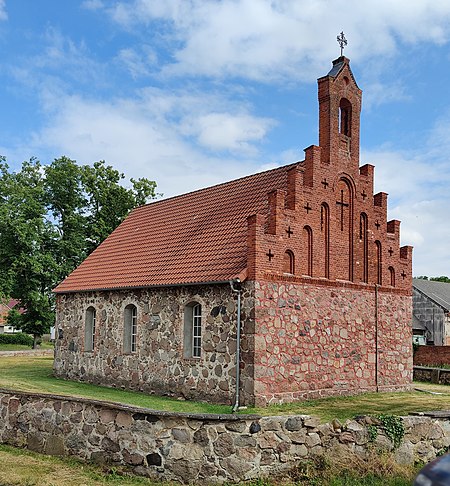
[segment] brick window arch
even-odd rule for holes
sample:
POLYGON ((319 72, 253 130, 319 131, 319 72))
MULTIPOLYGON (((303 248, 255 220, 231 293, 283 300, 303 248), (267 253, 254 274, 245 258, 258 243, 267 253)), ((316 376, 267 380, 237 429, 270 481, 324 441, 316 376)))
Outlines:
POLYGON ((323 245, 324 253, 324 274, 325 278, 330 278, 329 269, 329 264, 330 242, 329 230, 330 218, 330 213, 328 204, 324 202, 321 206, 321 228, 323 245))
POLYGON ((85 319, 85 335, 84 350, 88 352, 92 352, 95 347, 95 341, 96 319, 96 309, 91 306, 86 310, 85 319))
POLYGON ((382 246, 380 241, 376 240, 375 242, 376 248, 376 276, 377 274, 376 282, 378 285, 382 285, 382 246))
POLYGON ((349 100, 345 98, 341 98, 339 106, 339 132, 344 135, 350 137, 351 135, 352 109, 352 106, 349 100))
POLYGON ((395 271, 393 267, 391 266, 388 267, 388 268, 390 276, 390 286, 395 287, 395 271))
POLYGON ((362 246, 362 260, 363 262, 362 281, 366 283, 368 282, 368 219, 367 215, 363 212, 360 216, 360 222, 359 239, 362 246))
POLYGON ((125 353, 132 353, 136 352, 137 348, 137 309, 135 305, 131 304, 125 307, 124 314, 124 339, 123 344, 125 353))
POLYGON ((305 274, 312 277, 313 267, 313 235, 312 230, 310 226, 304 226, 303 231, 303 237, 305 252, 306 261, 305 270, 305 274))
POLYGON ((292 274, 292 276, 295 272, 295 259, 294 255, 292 251, 288 249, 289 250, 286 250, 284 255, 283 270, 284 273, 292 274))
POLYGON ((339 228, 342 233, 338 248, 336 278, 354 281, 354 223, 353 219, 354 203, 354 185, 350 178, 342 177, 338 182, 335 189, 336 197, 336 220, 339 228))

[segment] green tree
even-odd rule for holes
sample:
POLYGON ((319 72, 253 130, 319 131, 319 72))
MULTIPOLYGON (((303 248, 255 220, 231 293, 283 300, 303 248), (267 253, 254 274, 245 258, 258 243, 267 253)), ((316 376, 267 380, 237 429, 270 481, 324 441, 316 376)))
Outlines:
POLYGON ((7 325, 12 327, 15 329, 21 329, 22 321, 22 316, 18 309, 14 307, 9 312, 6 318, 6 321, 7 325))
POLYGON ((55 256, 55 246, 58 236, 52 223, 47 216, 44 172, 40 163, 33 159, 28 162, 24 162, 20 171, 16 173, 9 173, 7 165, 3 165, 2 180, 2 220, 0 224, 0 260, 2 264, 0 271, 4 277, 9 295, 19 300, 22 307, 26 310, 22 317, 21 327, 26 332, 33 334, 36 343, 39 336, 46 331, 53 321, 52 304, 52 296, 51 291, 58 268, 55 256))
POLYGON ((132 186, 128 188, 123 185, 125 176, 103 161, 89 165, 80 166, 74 161, 64 156, 43 167, 35 158, 23 163, 20 171, 11 172, 4 158, 0 158, 0 293, 18 299, 25 312, 17 318, 23 331, 33 334, 35 344, 40 336, 47 331, 54 321, 54 306, 52 289, 64 278, 97 246, 113 231, 133 208, 155 197, 156 182, 146 179, 130 180, 132 186))
POLYGON ((111 166, 107 166, 105 161, 99 161, 90 166, 82 166, 82 182, 87 201, 86 209, 87 213, 86 229, 87 233, 87 253, 89 253, 99 245, 121 222, 134 207, 144 204, 151 198, 155 197, 156 182, 143 178, 137 180, 131 179, 132 188, 127 188, 119 183, 126 177, 111 166))
POLYGON ((47 208, 50 213, 57 236, 54 243, 55 260, 58 264, 58 274, 55 280, 61 280, 71 272, 86 256, 86 206, 87 202, 82 183, 82 171, 75 161, 63 156, 45 167, 45 201, 47 208))
POLYGON ((435 281, 447 283, 450 283, 450 278, 446 276, 441 276, 439 277, 431 277, 430 279, 431 281, 435 281))

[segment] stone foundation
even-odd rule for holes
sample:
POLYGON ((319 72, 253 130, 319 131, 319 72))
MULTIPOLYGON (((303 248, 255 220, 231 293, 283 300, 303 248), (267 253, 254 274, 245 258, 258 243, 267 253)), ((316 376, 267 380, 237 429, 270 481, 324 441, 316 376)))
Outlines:
MULTIPOLYGON (((265 405, 326 396, 354 394, 366 391, 389 391, 407 389, 412 381, 411 296, 400 290, 382 288, 375 293, 375 286, 301 278, 302 282, 276 275, 276 280, 245 282, 242 300, 241 383, 241 405, 265 405)), ((57 376, 111 386, 129 388, 146 392, 228 404, 233 403, 236 386, 236 298, 228 284, 121 291, 89 292, 57 296, 57 326, 61 332, 56 344, 54 369, 57 376), (202 305, 202 346, 200 358, 184 358, 183 352, 184 307, 194 301, 202 305), (130 304, 137 306, 137 347, 134 353, 124 353, 124 308, 130 304), (84 351, 84 334, 86 309, 92 305, 96 310, 96 330, 94 351, 84 351)))
POLYGON ((307 415, 270 417, 251 416, 178 414, 81 399, 0 390, 0 442, 52 455, 68 455, 87 460, 129 467, 135 474, 147 476, 154 479, 183 482, 213 483, 234 482, 265 476, 273 477, 294 468, 299 462, 320 454, 331 454, 338 449, 344 454, 352 452, 363 456, 369 450, 391 451, 398 462, 407 464, 419 460, 425 462, 446 451, 450 444, 450 413, 440 413, 441 418, 404 416, 405 436, 399 448, 394 450, 393 445, 380 429, 374 442, 370 442, 367 423, 372 421, 365 417, 341 425, 338 421, 322 424, 316 419, 307 415))
MULTIPOLYGON (((236 349, 236 298, 229 285, 178 287, 138 290, 97 292, 57 295, 57 328, 62 331, 56 342, 54 371, 57 377, 86 381, 96 384, 133 389, 146 392, 228 404, 233 402, 236 385, 235 353, 236 349), (184 307, 192 301, 202 304, 202 353, 200 358, 183 358, 183 345, 184 307), (137 348, 135 353, 125 353, 123 349, 124 309, 130 303, 137 307, 137 348), (84 351, 84 334, 86 309, 92 305, 96 310, 96 328, 94 352, 84 351)), ((245 333, 241 341, 242 373, 241 389, 243 401, 248 404, 253 402, 253 309, 252 286, 248 284, 243 292, 241 320, 245 333)))

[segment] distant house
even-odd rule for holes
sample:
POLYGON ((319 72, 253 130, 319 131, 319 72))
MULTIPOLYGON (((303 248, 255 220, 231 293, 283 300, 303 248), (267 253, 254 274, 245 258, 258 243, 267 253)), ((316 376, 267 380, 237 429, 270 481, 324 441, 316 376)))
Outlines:
POLYGON ((421 279, 413 279, 413 331, 414 339, 418 344, 439 345, 450 345, 450 284, 446 283, 421 279))
MULTIPOLYGON (((0 302, 0 334, 5 333, 12 333, 20 331, 9 326, 7 326, 7 317, 9 312, 19 304, 19 301, 15 299, 6 299, 0 302)), ((23 309, 19 309, 19 312, 23 312, 23 309)))

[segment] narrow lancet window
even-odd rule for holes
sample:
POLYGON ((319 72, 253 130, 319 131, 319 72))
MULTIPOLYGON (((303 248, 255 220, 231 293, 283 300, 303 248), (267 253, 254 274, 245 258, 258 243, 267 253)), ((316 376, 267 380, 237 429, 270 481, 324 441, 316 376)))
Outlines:
POLYGON ((323 245, 324 253, 324 278, 330 278, 329 271, 329 249, 330 245, 329 236, 329 207, 327 203, 322 203, 321 208, 321 228, 323 245))
POLYGON ((285 254, 284 255, 284 263, 283 272, 285 273, 294 274, 295 272, 295 260, 293 252, 290 250, 286 250, 285 254))
POLYGON ((312 230, 309 226, 305 226, 303 230, 303 239, 305 247, 305 255, 306 259, 305 272, 307 276, 312 276, 313 268, 313 239, 312 230))

